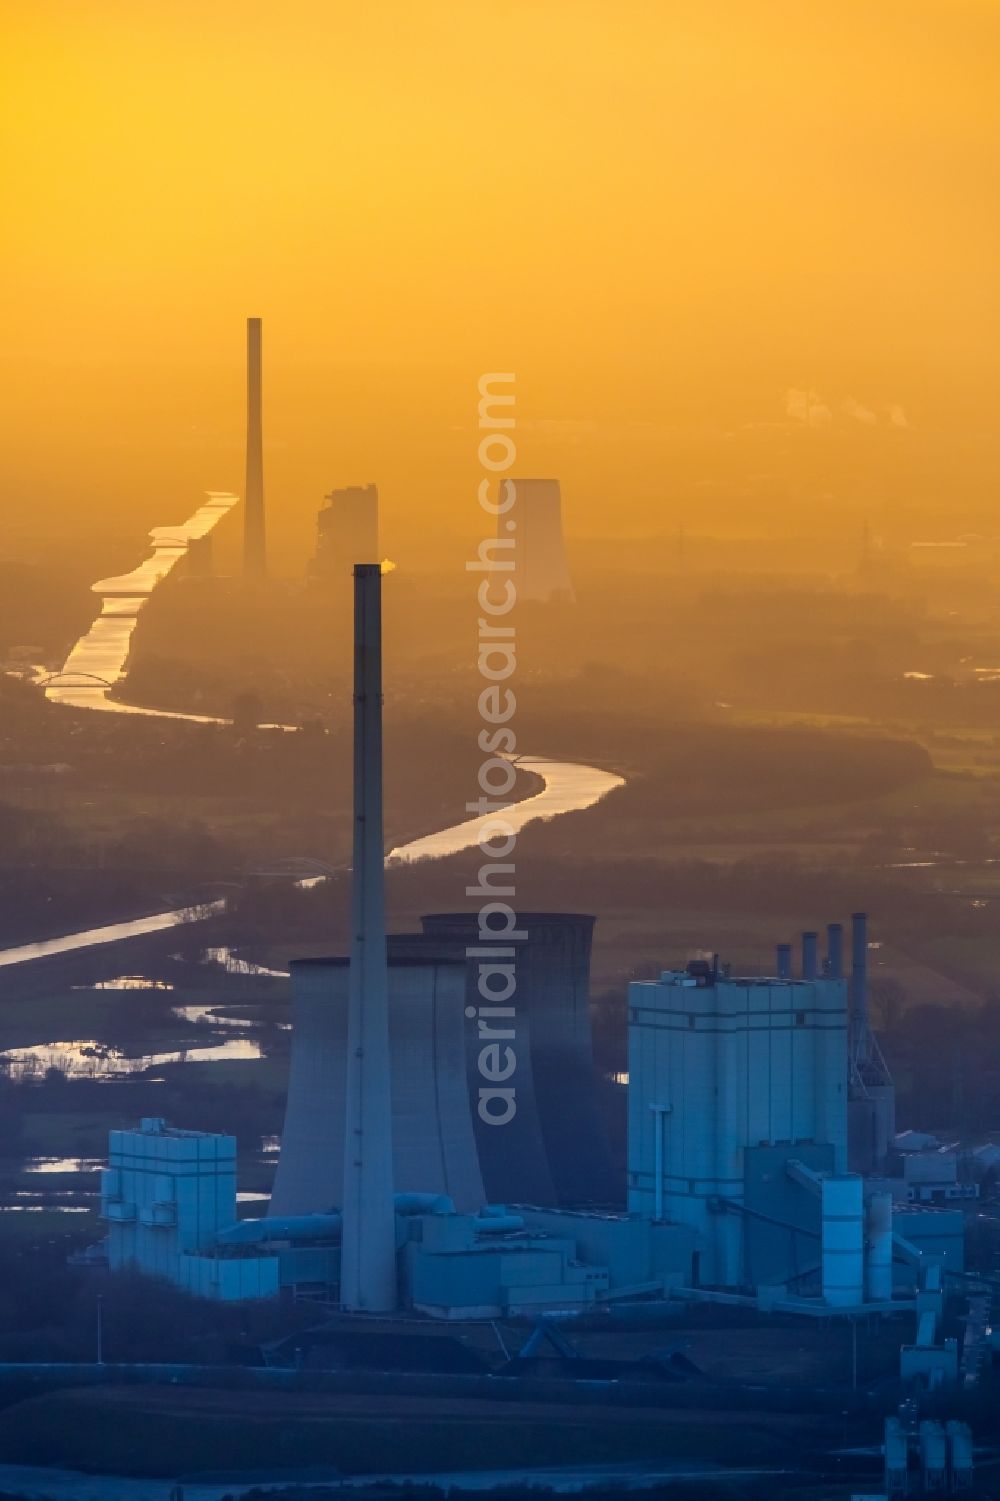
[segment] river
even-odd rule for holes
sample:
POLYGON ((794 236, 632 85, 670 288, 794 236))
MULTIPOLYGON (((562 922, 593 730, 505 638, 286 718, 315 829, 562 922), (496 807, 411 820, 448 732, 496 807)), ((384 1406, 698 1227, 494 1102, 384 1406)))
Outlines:
POLYGON ((206 501, 183 524, 155 528, 149 533, 153 551, 129 574, 99 580, 92 585, 92 592, 101 596, 102 610, 86 633, 76 643, 57 672, 37 674, 49 699, 76 707, 211 722, 206 716, 183 714, 125 704, 109 697, 110 690, 126 676, 131 640, 141 610, 157 586, 187 554, 192 542, 208 538, 217 524, 238 504, 239 497, 229 492, 208 492, 206 501))
MULTIPOLYGON (((126 676, 132 635, 142 608, 156 587, 186 554, 191 541, 205 538, 239 500, 229 492, 210 492, 207 501, 183 524, 151 531, 152 552, 132 573, 96 582, 91 588, 102 597, 102 610, 90 628, 76 643, 59 672, 39 676, 49 699, 75 707, 212 723, 226 722, 208 717, 127 704, 109 696, 111 688, 126 676)), ((533 756, 513 758, 542 781, 542 790, 508 807, 502 816, 516 834, 530 823, 590 808, 625 782, 621 776, 598 768, 533 756)), ((225 902, 219 899, 200 906, 188 906, 0 950, 0 968, 147 935, 212 917, 225 910, 225 902)), ((477 846, 486 825, 495 823, 495 813, 470 819, 392 848, 386 858, 387 867, 440 859, 477 846)), ((298 885, 314 885, 317 878, 304 878, 298 885)), ((292 728, 284 726, 262 726, 273 729, 292 728)))

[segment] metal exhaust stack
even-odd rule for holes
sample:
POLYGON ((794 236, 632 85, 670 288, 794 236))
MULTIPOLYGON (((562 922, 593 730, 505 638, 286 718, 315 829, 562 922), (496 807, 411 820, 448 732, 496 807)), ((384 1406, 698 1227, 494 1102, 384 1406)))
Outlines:
POLYGON ((262 441, 262 324, 260 318, 248 318, 247 323, 247 423, 246 446, 246 483, 244 499, 244 573, 249 578, 262 579, 266 573, 262 441))
POLYGON ((832 923, 827 925, 827 952, 826 971, 828 978, 843 979, 843 926, 839 923, 832 923))
POLYGON ((384 849, 382 789, 381 570, 378 563, 355 565, 354 792, 354 823, 348 1023, 341 1285, 341 1307, 354 1311, 387 1312, 397 1307, 397 1280, 393 1184, 387 965, 384 908, 384 849))
POLYGON ((817 973, 818 943, 818 933, 814 931, 803 932, 801 940, 802 948, 802 979, 808 981, 815 980, 817 973))
POLYGON ((868 1023, 867 914, 863 912, 856 912, 851 917, 852 935, 851 1020, 856 1037, 867 1030, 868 1023))
POLYGON ((777 944, 776 954, 778 979, 789 981, 792 977, 792 945, 787 943, 777 944))

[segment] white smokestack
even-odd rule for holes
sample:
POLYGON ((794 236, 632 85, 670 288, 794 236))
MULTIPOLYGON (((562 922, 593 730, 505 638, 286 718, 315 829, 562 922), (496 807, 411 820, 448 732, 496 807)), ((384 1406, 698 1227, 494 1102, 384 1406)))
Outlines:
POLYGON ((384 910, 384 848, 382 794, 381 572, 379 563, 355 565, 354 816, 351 947, 349 984, 341 1288, 341 1305, 348 1310, 382 1312, 396 1308, 397 1284, 393 1183, 387 964, 384 910))

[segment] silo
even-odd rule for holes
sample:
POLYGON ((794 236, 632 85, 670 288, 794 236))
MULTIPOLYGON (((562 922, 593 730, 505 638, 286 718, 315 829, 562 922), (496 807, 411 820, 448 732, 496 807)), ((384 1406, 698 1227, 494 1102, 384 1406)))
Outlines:
POLYGON ((908 1446, 907 1435, 898 1416, 893 1415, 885 1418, 884 1433, 884 1467, 885 1487, 887 1494, 891 1496, 905 1493, 908 1488, 908 1446))
POLYGON ((972 1435, 968 1424, 955 1420, 948 1420, 946 1430, 949 1450, 951 1487, 954 1492, 972 1490, 974 1463, 972 1435))
POLYGON ((919 1424, 919 1451, 924 1491, 931 1493, 945 1491, 947 1484, 947 1449, 945 1433, 942 1423, 936 1420, 926 1419, 919 1424))
POLYGON ((859 1175, 841 1174, 822 1178, 822 1290, 824 1300, 832 1306, 851 1307, 862 1305, 864 1297, 864 1251, 863 1180, 859 1175))
POLYGON ((600 1104, 594 1067, 589 1002, 590 955, 594 918, 588 915, 545 912, 517 912, 515 927, 527 936, 506 945, 494 935, 482 940, 477 912, 426 915, 421 922, 428 937, 465 957, 469 964, 467 1005, 473 1012, 467 1033, 470 1090, 475 1098, 481 1080, 478 1061, 482 1046, 475 1017, 486 1004, 479 986, 481 964, 496 962, 495 951, 507 947, 516 987, 509 1001, 517 1067, 511 1081, 516 1090, 517 1115, 501 1127, 487 1124, 473 1105, 481 1167, 488 1197, 500 1201, 515 1200, 571 1206, 618 1204, 623 1196, 619 1176, 615 1173, 600 1104))
POLYGON ((870 1302, 890 1302, 893 1294, 892 1247, 892 1192, 878 1191, 869 1197, 867 1208, 867 1295, 870 1302))

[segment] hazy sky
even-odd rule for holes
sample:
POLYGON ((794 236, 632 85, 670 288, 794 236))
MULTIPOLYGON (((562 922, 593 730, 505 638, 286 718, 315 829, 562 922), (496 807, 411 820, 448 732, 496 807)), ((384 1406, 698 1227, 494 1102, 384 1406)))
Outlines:
POLYGON ((7 0, 2 9, 4 184, 2 379, 6 436, 0 460, 3 512, 17 532, 57 505, 67 514, 167 520, 191 508, 202 488, 242 487, 243 318, 264 317, 269 503, 299 545, 329 485, 378 480, 390 529, 475 528, 475 382, 482 369, 517 371, 522 472, 559 474, 575 531, 641 530, 674 506, 695 508, 706 495, 790 498, 904 491, 913 475, 944 504, 995 483, 1000 191, 1000 2, 992 0, 299 0, 7 0))

